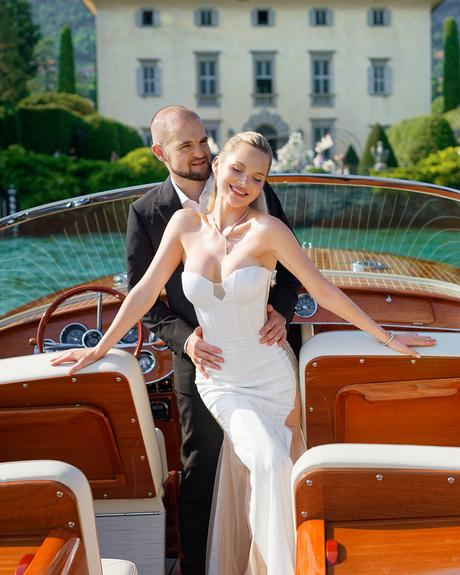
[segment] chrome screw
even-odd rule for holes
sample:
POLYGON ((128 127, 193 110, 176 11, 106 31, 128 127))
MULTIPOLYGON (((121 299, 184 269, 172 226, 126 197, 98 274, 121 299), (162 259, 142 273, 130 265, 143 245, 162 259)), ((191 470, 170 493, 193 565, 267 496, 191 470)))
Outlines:
POLYGON ((305 518, 308 517, 308 512, 306 511, 302 511, 301 510, 300 515, 305 518))
POLYGON ((22 386, 25 390, 26 389, 28 388, 28 384, 27 383, 23 383, 22 386))
POLYGON ((116 382, 121 382, 122 381, 121 377, 117 377, 116 380, 116 382))
POLYGON ((415 358, 414 360, 413 358, 411 361, 412 364, 415 364, 416 362, 415 358))
POLYGON ((107 499, 108 498, 108 494, 104 493, 103 495, 104 499, 107 499))
POLYGON ((318 362, 313 362, 312 366, 315 368, 316 368, 318 364, 316 363, 318 362))
POLYGON ((152 497, 153 496, 152 492, 148 492, 148 497, 152 497))
POLYGON ((56 495, 58 498, 62 498, 63 497, 63 493, 62 491, 58 491, 57 490, 56 495))
POLYGON ((306 484, 309 488, 310 487, 313 485, 313 481, 309 479, 307 481, 306 479, 306 484))
POLYGON ((141 455, 140 458, 141 461, 144 461, 145 460, 145 456, 141 455))
POLYGON ((365 359, 361 358, 359 361, 360 364, 364 364, 365 363, 365 359))
POLYGON ((382 474, 378 474, 377 473, 376 478, 378 481, 382 481, 383 480, 383 476, 382 474))
POLYGON ((68 525, 69 528, 73 528, 75 527, 75 523, 73 521, 69 521, 67 525, 68 525))
POLYGON ((314 411, 314 407, 312 406, 309 407, 309 412, 313 412, 314 411))
POLYGON ((71 378, 72 383, 76 383, 77 381, 78 380, 74 377, 71 378))
POLYGON ((132 424, 135 424, 136 422, 136 420, 137 419, 133 418, 130 420, 132 424))
POLYGON ((448 483, 451 484, 455 483, 455 478, 453 477, 448 477, 448 483))

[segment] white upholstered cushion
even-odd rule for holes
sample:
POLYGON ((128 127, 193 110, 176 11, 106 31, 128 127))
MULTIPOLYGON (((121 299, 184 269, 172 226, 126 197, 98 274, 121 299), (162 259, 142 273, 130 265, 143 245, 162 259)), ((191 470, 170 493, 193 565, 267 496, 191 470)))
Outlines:
POLYGON ((292 487, 308 471, 321 468, 359 468, 382 469, 386 468, 440 470, 460 471, 460 448, 452 447, 421 446, 411 445, 355 444, 349 443, 347 444, 327 444, 311 448, 301 456, 295 465, 292 474, 292 487))
POLYGON ((135 565, 129 561, 124 560, 112 559, 102 559, 102 567, 103 575, 137 575, 138 573, 135 565))

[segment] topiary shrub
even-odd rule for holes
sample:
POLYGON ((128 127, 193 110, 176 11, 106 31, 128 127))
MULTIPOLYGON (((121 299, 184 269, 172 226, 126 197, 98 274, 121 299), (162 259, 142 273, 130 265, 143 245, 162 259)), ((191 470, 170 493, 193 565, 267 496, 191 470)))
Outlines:
POLYGON ((431 104, 431 112, 434 114, 443 114, 444 110, 444 97, 442 96, 436 96, 438 97, 434 98, 431 104))
POLYGON ((460 107, 448 112, 444 114, 444 117, 448 122, 455 136, 458 143, 460 143, 460 107))
POLYGON ((450 147, 443 150, 435 152, 411 166, 384 171, 378 174, 380 176, 418 181, 432 183, 438 185, 460 189, 460 147, 450 147))
POLYGON ((75 153, 79 153, 81 144, 78 138, 78 134, 84 127, 83 119, 79 116, 63 108, 51 106, 44 106, 39 109, 33 108, 22 107, 17 110, 18 128, 18 137, 19 143, 28 149, 39 153, 54 154, 58 152, 66 154, 74 148, 75 153))
POLYGON ((124 156, 131 151, 141 147, 144 145, 143 141, 139 134, 135 129, 118 122, 116 122, 117 135, 119 148, 118 149, 119 157, 124 156))
POLYGON ((392 146, 387 137, 386 133, 380 125, 376 123, 372 128, 367 139, 358 167, 358 174, 368 174, 374 165, 375 161, 372 151, 376 146, 379 141, 382 142, 383 148, 388 151, 388 155, 386 162, 387 167, 397 167, 398 165, 392 146))
POLYGON ((119 149, 118 132, 116 122, 96 113, 84 118, 85 124, 85 128, 83 150, 83 157, 94 159, 110 160, 113 152, 119 155, 119 149))
POLYGON ((359 161, 359 157, 356 152, 352 144, 350 144, 345 154, 343 159, 343 163, 344 167, 348 170, 348 173, 352 174, 357 173, 358 169, 359 161))
POLYGON ((404 120, 392 126, 388 131, 388 138, 395 152, 398 162, 400 166, 408 166, 416 163, 430 154, 456 144, 455 138, 448 122, 444 117, 435 115, 426 115, 404 120))
POLYGON ((95 113, 94 106, 91 100, 82 97, 76 94, 65 93, 61 92, 43 92, 41 93, 35 93, 21 100, 18 105, 20 107, 41 109, 50 105, 63 108, 82 116, 86 116, 95 113))
POLYGON ((164 180, 168 176, 168 171, 164 164, 157 159, 147 147, 142 147, 132 151, 118 161, 117 163, 130 169, 136 180, 136 184, 152 183, 164 180))
POLYGON ((11 145, 17 142, 17 122, 16 115, 15 111, 8 111, 1 107, 0 108, 0 148, 6 148, 11 145))

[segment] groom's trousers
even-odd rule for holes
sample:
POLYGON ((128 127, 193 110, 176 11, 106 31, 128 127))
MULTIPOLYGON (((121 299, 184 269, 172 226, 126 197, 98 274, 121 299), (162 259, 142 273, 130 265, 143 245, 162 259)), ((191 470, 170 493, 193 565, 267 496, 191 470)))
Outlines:
POLYGON ((183 557, 181 564, 183 575, 205 575, 206 546, 216 470, 223 438, 222 429, 210 413, 202 401, 195 384, 195 367, 189 359, 181 358, 174 354, 173 359, 175 389, 182 433, 181 457, 183 468, 180 496, 180 532, 183 557))

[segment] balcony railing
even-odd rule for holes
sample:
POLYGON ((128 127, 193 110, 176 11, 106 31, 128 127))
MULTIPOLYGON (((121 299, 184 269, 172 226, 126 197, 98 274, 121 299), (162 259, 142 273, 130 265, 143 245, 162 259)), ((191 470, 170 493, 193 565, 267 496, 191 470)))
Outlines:
POLYGON ((220 105, 220 95, 216 94, 199 94, 196 96, 197 100, 197 106, 202 107, 219 107, 220 105))
POLYGON ((335 104, 335 95, 331 94, 311 94, 311 103, 312 107, 333 107, 335 104))
POLYGON ((259 107, 272 107, 276 106, 276 95, 274 94, 269 93, 267 94, 253 94, 253 105, 259 107))

